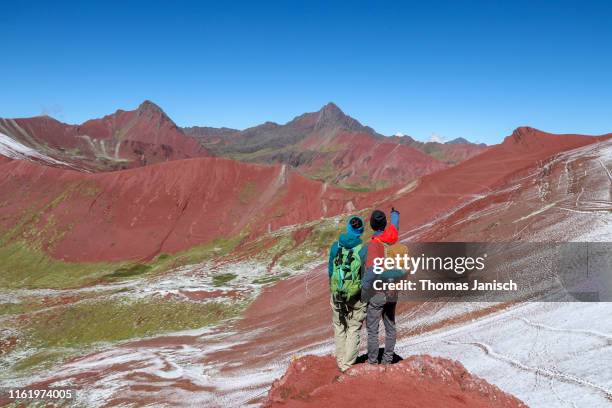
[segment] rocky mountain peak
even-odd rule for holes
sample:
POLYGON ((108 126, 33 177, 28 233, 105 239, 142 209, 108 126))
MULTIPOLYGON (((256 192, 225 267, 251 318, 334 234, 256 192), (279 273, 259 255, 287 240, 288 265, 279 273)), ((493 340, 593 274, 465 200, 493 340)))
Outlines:
POLYGON ((363 125, 355 119, 347 115, 333 102, 330 102, 325 105, 316 113, 317 117, 315 125, 315 131, 324 128, 338 128, 353 131, 364 131, 370 133, 375 133, 372 129, 363 125))

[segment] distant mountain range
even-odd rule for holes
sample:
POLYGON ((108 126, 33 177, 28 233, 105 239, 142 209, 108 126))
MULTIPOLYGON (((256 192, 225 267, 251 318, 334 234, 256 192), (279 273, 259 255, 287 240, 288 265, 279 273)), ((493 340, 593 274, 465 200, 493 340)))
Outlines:
POLYGON ((339 107, 329 102, 318 111, 300 115, 283 125, 271 122, 243 130, 224 128, 196 127, 184 128, 185 133, 197 138, 205 148, 217 155, 247 162, 287 164, 311 178, 350 188, 366 189, 387 187, 394 184, 407 182, 458 163, 486 150, 486 145, 475 145, 461 138, 447 144, 419 142, 408 136, 398 137, 386 137, 344 113, 339 107))
POLYGON ((214 155, 247 162, 267 164, 285 164, 312 179, 326 182, 345 188, 361 190, 377 189, 408 182, 458 163, 486 150, 487 146, 472 144, 461 138, 445 144, 419 142, 410 137, 386 137, 346 114, 335 104, 329 103, 316 112, 305 113, 283 125, 270 122, 243 130, 226 128, 196 127, 180 128, 154 103, 145 100, 135 111, 119 110, 100 119, 92 119, 80 125, 68 125, 47 116, 19 119, 0 119, 0 154, 14 158, 24 158, 54 166, 66 167, 82 171, 101 172, 133 168, 161 162, 214 155))
POLYGON ((210 155, 193 138, 186 136, 180 128, 156 105, 149 101, 145 101, 136 110, 130 111, 119 110, 100 119, 93 119, 78 125, 69 125, 58 121, 48 116, 19 119, 0 119, 0 154, 10 157, 19 158, 28 157, 33 160, 76 169, 96 172, 132 168, 172 160, 210 155))
POLYGON ((526 127, 519 128, 501 144, 489 147, 456 142, 444 144, 415 142, 411 137, 383 136, 346 115, 335 105, 329 104, 318 111, 301 115, 284 125, 268 123, 245 130, 202 128, 180 129, 154 104, 146 101, 133 111, 122 111, 78 125, 68 125, 47 117, 0 120, 0 230, 7 231, 2 242, 26 242, 58 259, 74 261, 115 261, 125 259, 149 259, 161 253, 174 253, 224 237, 255 236, 291 225, 297 225, 375 206, 393 206, 410 215, 403 223, 405 230, 416 229, 485 190, 507 183, 510 177, 522 177, 522 172, 561 152, 609 138, 574 135, 554 135, 526 127), (436 159, 434 155, 446 155, 462 162, 455 165, 436 159))

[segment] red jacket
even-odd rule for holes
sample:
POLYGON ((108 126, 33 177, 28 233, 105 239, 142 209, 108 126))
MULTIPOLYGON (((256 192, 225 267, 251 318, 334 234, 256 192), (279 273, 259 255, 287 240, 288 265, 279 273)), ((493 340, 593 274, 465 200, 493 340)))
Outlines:
POLYGON ((384 249, 384 243, 390 245, 395 244, 398 240, 398 236, 399 234, 397 228, 393 224, 389 224, 386 228, 380 235, 374 236, 371 238, 368 244, 368 250, 367 255, 366 268, 373 267, 373 263, 375 258, 381 258, 385 256, 384 249))

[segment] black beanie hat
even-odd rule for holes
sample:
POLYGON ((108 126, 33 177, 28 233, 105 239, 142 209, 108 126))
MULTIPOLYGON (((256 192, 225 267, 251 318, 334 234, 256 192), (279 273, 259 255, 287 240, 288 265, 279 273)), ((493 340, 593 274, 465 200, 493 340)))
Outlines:
POLYGON ((371 215, 370 220, 370 225, 374 231, 380 231, 384 230, 387 224, 387 221, 385 213, 379 210, 374 210, 371 215))

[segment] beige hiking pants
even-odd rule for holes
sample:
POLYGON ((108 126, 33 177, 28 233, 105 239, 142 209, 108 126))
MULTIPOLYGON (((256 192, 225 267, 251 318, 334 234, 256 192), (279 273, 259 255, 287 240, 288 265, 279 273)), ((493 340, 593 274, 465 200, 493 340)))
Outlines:
POLYGON ((330 301, 332 309, 334 334, 335 338, 336 358, 338 366, 341 371, 345 371, 355 363, 359 351, 361 328, 366 315, 367 307, 367 303, 362 302, 358 299, 350 303, 336 304, 332 296, 330 301))

